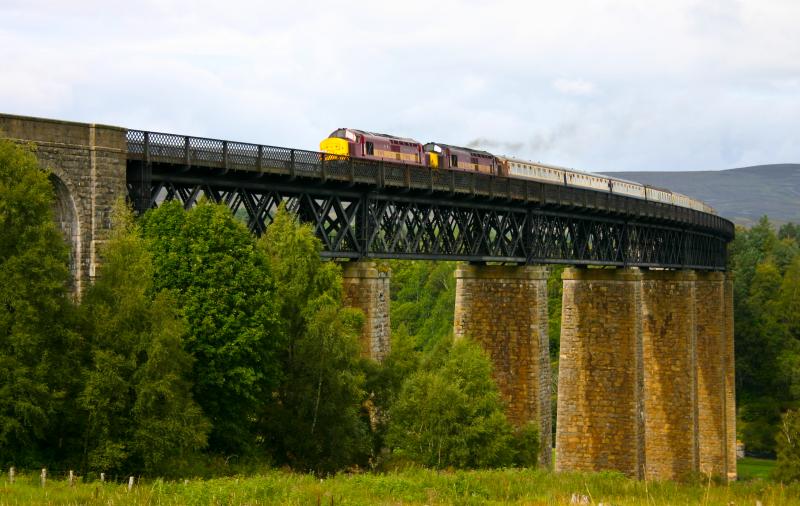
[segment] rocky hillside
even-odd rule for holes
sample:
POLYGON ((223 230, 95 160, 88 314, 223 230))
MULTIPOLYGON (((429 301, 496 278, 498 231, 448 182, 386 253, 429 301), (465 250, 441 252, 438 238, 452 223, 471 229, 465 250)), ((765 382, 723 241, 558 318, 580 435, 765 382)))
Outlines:
POLYGON ((723 216, 739 224, 748 226, 764 215, 770 216, 770 220, 778 224, 790 221, 800 223, 800 164, 776 164, 747 167, 718 171, 674 172, 616 172, 607 174, 627 179, 666 188, 698 198, 710 204, 723 216))

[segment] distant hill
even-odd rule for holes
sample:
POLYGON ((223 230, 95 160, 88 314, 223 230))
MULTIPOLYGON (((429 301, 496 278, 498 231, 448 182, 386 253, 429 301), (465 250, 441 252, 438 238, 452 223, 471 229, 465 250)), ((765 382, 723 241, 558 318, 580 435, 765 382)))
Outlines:
POLYGON ((630 180, 662 187, 697 198, 706 202, 717 210, 719 214, 739 224, 747 226, 751 225, 764 215, 768 215, 771 221, 778 224, 790 221, 800 224, 800 164, 775 164, 739 168, 719 171, 673 172, 613 172, 607 174, 630 180))

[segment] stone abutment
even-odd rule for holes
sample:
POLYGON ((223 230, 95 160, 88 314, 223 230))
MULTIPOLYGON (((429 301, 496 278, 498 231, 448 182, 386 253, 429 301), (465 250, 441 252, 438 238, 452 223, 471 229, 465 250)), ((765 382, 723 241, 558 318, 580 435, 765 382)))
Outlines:
POLYGON ((70 260, 76 294, 80 294, 94 278, 101 261, 100 254, 101 245, 108 239, 111 211, 115 201, 126 196, 126 149, 125 128, 0 114, 0 138, 33 145, 41 166, 50 172, 55 191, 54 216, 70 246, 70 260))

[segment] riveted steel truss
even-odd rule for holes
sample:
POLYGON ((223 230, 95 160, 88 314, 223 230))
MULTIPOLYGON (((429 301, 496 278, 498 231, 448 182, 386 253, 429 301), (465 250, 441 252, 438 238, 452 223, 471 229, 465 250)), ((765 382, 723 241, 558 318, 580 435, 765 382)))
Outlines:
POLYGON ((733 238, 733 224, 721 217, 689 208, 572 186, 456 170, 432 169, 395 163, 336 157, 311 151, 152 132, 129 130, 127 134, 127 178, 130 201, 140 213, 167 200, 178 200, 188 209, 203 199, 224 204, 256 234, 264 233, 282 203, 304 221, 313 225, 328 257, 436 259, 530 263, 553 263, 712 269, 725 269, 727 243, 733 238))
POLYGON ((228 177, 224 174, 206 174, 201 177, 169 170, 156 173, 140 164, 129 166, 129 196, 140 211, 157 206, 166 200, 178 200, 188 209, 203 199, 224 204, 256 234, 263 233, 271 222, 280 204, 297 213, 301 220, 311 224, 323 244, 325 256, 343 258, 393 258, 535 263, 550 263, 709 269, 725 269, 727 239, 703 231, 623 216, 604 215, 579 209, 556 209, 547 206, 496 199, 465 199, 456 195, 365 190, 354 186, 328 186, 297 179, 270 180, 228 177))

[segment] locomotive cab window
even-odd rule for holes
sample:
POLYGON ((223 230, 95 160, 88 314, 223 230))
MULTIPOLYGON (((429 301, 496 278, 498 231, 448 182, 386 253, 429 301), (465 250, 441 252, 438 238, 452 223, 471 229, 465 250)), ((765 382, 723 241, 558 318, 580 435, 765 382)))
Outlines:
POLYGON ((369 155, 374 155, 374 146, 373 142, 366 142, 365 144, 366 154, 369 155))
POLYGON ((458 167, 458 156, 456 155, 451 155, 451 167, 458 167))
POLYGON ((328 137, 332 138, 336 138, 347 139, 356 142, 356 134, 348 129, 337 129, 328 137))

